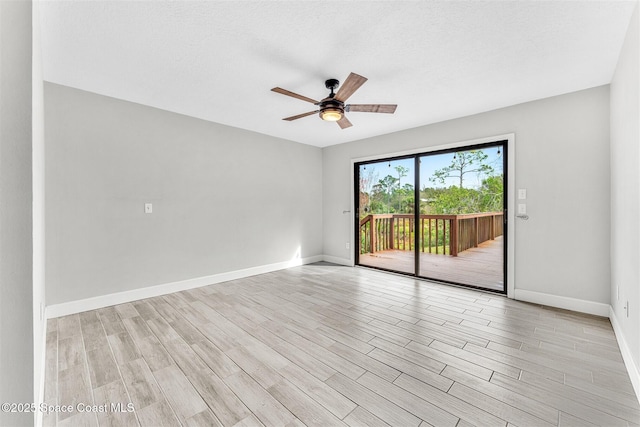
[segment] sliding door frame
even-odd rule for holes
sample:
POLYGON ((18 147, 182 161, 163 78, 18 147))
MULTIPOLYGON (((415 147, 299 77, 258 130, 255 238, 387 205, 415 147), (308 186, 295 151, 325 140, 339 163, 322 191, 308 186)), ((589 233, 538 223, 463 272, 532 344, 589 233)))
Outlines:
MULTIPOLYGON (((351 159, 351 180, 352 184, 351 205, 352 218, 350 222, 351 232, 351 261, 352 266, 358 265, 360 247, 359 236, 359 220, 358 207, 359 184, 356 179, 356 174, 355 170, 356 164, 391 160, 401 158, 415 157, 416 166, 420 155, 438 154, 456 151, 465 148, 472 149, 476 146, 495 145, 501 141, 504 145, 505 156, 507 167, 503 170, 505 187, 504 193, 505 219, 504 235, 505 253, 503 268, 505 272, 505 288, 507 297, 514 298, 515 280, 515 187, 515 134, 512 133, 471 140, 467 140, 428 147, 419 148, 406 151, 356 158, 351 159)), ((419 212, 419 167, 414 167, 415 176, 414 189, 418 195, 414 199, 414 212, 419 212)), ((427 280, 415 273, 419 271, 419 252, 415 251, 415 262, 416 268, 414 274, 407 276, 427 280)), ((415 232, 415 244, 420 236, 415 232)))

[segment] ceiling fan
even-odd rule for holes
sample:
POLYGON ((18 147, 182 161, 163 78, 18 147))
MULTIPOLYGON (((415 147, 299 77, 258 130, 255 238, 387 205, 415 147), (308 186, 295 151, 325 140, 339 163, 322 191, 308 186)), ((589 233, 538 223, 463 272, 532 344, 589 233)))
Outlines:
POLYGON ((397 108, 397 104, 345 104, 346 100, 359 88, 367 81, 367 78, 351 72, 338 91, 334 94, 334 90, 340 85, 338 79, 329 79, 325 81, 325 87, 331 91, 329 96, 319 101, 312 99, 278 87, 271 89, 272 91, 312 103, 318 106, 318 110, 308 112, 285 118, 282 120, 291 121, 295 120, 318 113, 322 120, 336 122, 343 129, 353 126, 344 114, 347 112, 362 112, 385 113, 393 114, 397 108))

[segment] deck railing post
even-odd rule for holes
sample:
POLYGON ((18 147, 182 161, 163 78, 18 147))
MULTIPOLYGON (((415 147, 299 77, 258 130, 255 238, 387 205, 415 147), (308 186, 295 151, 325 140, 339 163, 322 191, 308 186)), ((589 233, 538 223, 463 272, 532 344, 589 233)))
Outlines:
POLYGON ((374 253, 376 250, 376 235, 378 234, 376 228, 376 217, 372 215, 371 216, 371 225, 369 228, 369 239, 371 242, 371 253, 374 253))
POLYGON ((410 218, 409 221, 409 248, 410 252, 412 250, 416 248, 414 248, 412 249, 412 244, 414 243, 414 239, 412 236, 414 232, 415 228, 415 222, 413 218, 410 218))
POLYGON ((473 219, 474 229, 474 233, 473 233, 475 241, 474 242, 474 247, 478 247, 479 237, 479 221, 478 217, 476 217, 473 219))
POLYGON ((494 240, 495 238, 495 229, 496 215, 492 215, 491 218, 489 234, 489 239, 494 240))
POLYGON ((458 223, 458 219, 456 215, 454 218, 450 220, 450 256, 458 256, 458 228, 459 230, 458 223))
POLYGON ((360 251, 362 251, 362 244, 364 243, 364 250, 367 251, 367 222, 369 225, 369 229, 368 231, 369 237, 368 241, 369 245, 369 252, 373 252, 373 243, 371 239, 373 231, 373 216, 374 215, 370 214, 360 220, 360 239, 362 239, 364 231, 364 242, 361 241, 360 240, 359 244, 361 248, 360 251))

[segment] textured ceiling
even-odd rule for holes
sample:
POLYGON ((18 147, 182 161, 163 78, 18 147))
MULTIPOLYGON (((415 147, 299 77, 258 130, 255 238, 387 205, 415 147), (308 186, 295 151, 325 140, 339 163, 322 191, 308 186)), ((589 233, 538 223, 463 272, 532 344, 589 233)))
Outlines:
POLYGON ((611 78, 636 1, 184 1, 49 1, 43 1, 40 6, 44 77, 48 81, 244 129, 321 147, 378 135, 609 83, 611 78), (269 91, 275 85, 318 100, 328 95, 323 82, 329 77, 343 81, 351 71, 370 79, 349 99, 350 103, 398 103, 398 109, 394 115, 353 112, 347 114, 354 126, 343 131, 334 123, 324 122, 314 115, 288 123, 281 118, 314 110, 314 105, 269 91))

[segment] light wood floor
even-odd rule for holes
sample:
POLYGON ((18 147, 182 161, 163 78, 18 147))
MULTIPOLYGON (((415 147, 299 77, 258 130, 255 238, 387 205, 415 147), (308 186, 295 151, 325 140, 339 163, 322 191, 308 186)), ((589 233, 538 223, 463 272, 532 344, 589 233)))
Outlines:
POLYGON ((45 425, 148 425, 257 426, 303 425, 398 426, 549 426, 627 426, 640 424, 640 410, 608 320, 509 300, 501 296, 445 286, 366 269, 314 264, 50 320, 48 324, 45 397, 47 405, 120 404, 121 412, 61 412, 45 415, 45 425), (135 411, 125 412, 130 403, 135 411))
MULTIPOLYGON (((459 253, 457 257, 446 255, 420 252, 420 272, 418 276, 439 280, 474 286, 504 292, 504 281, 503 266, 504 262, 503 239, 500 235, 494 240, 489 240, 482 243, 477 247, 468 249, 459 253)), ((361 265, 414 274, 415 266, 415 255, 413 251, 391 250, 387 250, 370 254, 361 254, 359 260, 361 265)))

